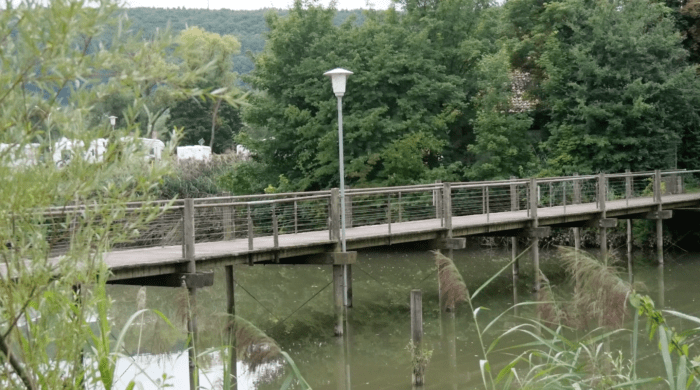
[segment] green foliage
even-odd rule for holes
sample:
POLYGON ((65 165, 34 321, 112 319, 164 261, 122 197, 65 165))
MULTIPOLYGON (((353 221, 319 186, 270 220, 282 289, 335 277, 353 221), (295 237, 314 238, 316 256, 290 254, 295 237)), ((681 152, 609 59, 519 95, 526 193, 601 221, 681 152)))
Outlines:
POLYGON ((538 64, 547 76, 542 85, 542 102, 549 110, 550 119, 546 128, 552 133, 545 143, 549 153, 549 163, 556 171, 566 173, 607 171, 618 172, 625 169, 642 170, 672 166, 675 145, 688 135, 692 137, 697 126, 698 82, 695 70, 686 63, 687 52, 683 49, 668 9, 663 4, 646 0, 631 0, 595 3, 595 8, 581 0, 568 0, 545 5, 541 18, 550 22, 551 34, 546 38, 538 64))
POLYGON ((116 244, 130 241, 144 225, 158 216, 161 210, 146 203, 140 208, 127 207, 128 202, 146 202, 156 197, 158 180, 171 171, 166 160, 146 163, 143 147, 128 136, 137 133, 142 125, 135 110, 147 105, 154 85, 171 95, 186 98, 213 98, 211 93, 187 87, 207 73, 208 66, 173 72, 176 68, 168 55, 177 55, 179 50, 170 37, 161 34, 146 42, 123 34, 122 28, 126 23, 115 3, 107 1, 86 6, 82 1, 58 0, 41 5, 31 2, 7 3, 0 15, 0 125, 0 142, 8 146, 0 151, 0 252, 3 267, 0 288, 0 375, 5 387, 30 389, 73 388, 96 385, 99 380, 105 388, 110 388, 114 370, 114 351, 109 343, 110 325, 105 315, 110 304, 104 293, 106 269, 103 254, 116 244), (129 105, 114 132, 105 121, 91 121, 105 112, 96 112, 97 103, 109 96, 128 96, 129 105), (73 160, 59 168, 52 161, 52 136, 63 136, 76 141, 73 160), (100 161, 89 161, 84 157, 88 147, 96 138, 108 138, 110 142, 100 161), (96 313, 98 317, 97 330, 93 330, 90 319, 96 313), (37 151, 34 159, 23 154, 28 148, 37 151), (50 207, 55 207, 53 216, 44 213, 50 207), (96 364, 82 364, 82 356, 96 364), (76 204, 90 207, 73 208, 76 204))
POLYGON ((475 143, 469 146, 469 150, 476 155, 476 163, 470 167, 469 176, 476 179, 505 179, 511 176, 526 177, 533 173, 535 166, 534 143, 528 132, 532 125, 533 121, 526 113, 513 111, 512 101, 513 97, 512 90, 511 70, 509 66, 508 53, 503 49, 496 54, 484 56, 479 64, 479 68, 481 75, 479 86, 481 91, 477 99, 478 110, 474 125, 475 143))
POLYGON ((367 13, 361 26, 345 23, 337 28, 332 22, 335 11, 297 1, 286 18, 268 15, 270 30, 265 51, 256 58, 256 67, 248 81, 261 92, 252 98, 251 105, 244 113, 245 122, 255 129, 247 146, 257 154, 259 160, 275 175, 284 174, 297 189, 326 188, 337 184, 337 161, 336 102, 327 79, 322 76, 325 71, 339 66, 352 70, 343 104, 346 174, 351 186, 426 182, 434 169, 444 169, 465 159, 463 134, 470 114, 469 95, 474 88, 467 83, 466 75, 471 74, 471 68, 464 64, 480 54, 466 43, 474 43, 469 34, 476 30, 475 3, 460 1, 444 2, 429 16, 404 15, 393 10, 367 13), (439 20, 443 16, 450 16, 450 22, 462 23, 458 26, 439 20), (459 42, 459 51, 452 48, 459 42))

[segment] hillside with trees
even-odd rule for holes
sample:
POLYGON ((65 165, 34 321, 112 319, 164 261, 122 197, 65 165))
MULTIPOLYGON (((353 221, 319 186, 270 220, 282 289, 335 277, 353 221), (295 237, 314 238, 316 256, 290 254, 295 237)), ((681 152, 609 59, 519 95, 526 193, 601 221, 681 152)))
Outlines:
MULTIPOLYGON (((265 20, 265 14, 271 12, 282 16, 287 14, 288 10, 264 9, 252 11, 232 10, 216 10, 173 8, 130 8, 124 10, 131 23, 131 32, 142 32, 144 37, 149 38, 158 31, 164 31, 169 27, 174 35, 189 27, 198 27, 204 30, 221 35, 232 35, 241 43, 241 52, 233 57, 233 71, 242 74, 250 72, 253 68, 253 62, 247 53, 257 54, 263 50, 265 42, 265 34, 268 30, 265 20)), ((353 14, 360 24, 363 18, 360 10, 344 11, 337 11, 335 18, 335 24, 340 24, 353 14)))

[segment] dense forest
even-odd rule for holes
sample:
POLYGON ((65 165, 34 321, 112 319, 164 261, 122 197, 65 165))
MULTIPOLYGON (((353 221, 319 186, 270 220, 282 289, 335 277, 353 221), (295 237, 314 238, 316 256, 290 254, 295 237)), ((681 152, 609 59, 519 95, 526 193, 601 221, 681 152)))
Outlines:
POLYGON ((185 141, 205 140, 219 153, 240 142, 253 152, 253 160, 230 169, 216 180, 233 193, 327 188, 338 185, 337 163, 336 103, 323 72, 339 66, 352 70, 344 103, 346 172, 350 186, 406 184, 440 180, 486 179, 549 174, 562 174, 700 166, 695 150, 700 144, 700 81, 697 76, 699 11, 698 1, 618 0, 611 1, 579 0, 510 0, 500 5, 484 0, 401 0, 389 11, 340 11, 300 0, 290 10, 228 11, 135 8, 127 10, 131 31, 142 31, 146 38, 170 27, 175 35, 197 26, 204 32, 235 37, 229 69, 235 71, 228 83, 246 95, 242 107, 220 109, 216 102, 179 102, 165 112, 164 128, 185 127, 185 141), (214 143, 209 134, 217 125, 221 130, 214 143))

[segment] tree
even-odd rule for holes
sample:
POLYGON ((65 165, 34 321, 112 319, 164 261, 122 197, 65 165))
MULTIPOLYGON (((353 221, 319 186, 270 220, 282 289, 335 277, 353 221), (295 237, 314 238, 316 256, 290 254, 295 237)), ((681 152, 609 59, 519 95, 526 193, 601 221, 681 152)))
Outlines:
MULTIPOLYGON (((209 70, 191 86, 217 91, 241 98, 243 94, 235 85, 236 76, 233 72, 232 56, 240 50, 240 43, 232 36, 207 32, 197 27, 191 27, 181 32, 177 39, 181 49, 181 67, 189 71, 207 66, 209 70)), ((224 95, 215 99, 198 101, 194 100, 180 100, 170 111, 168 126, 182 127, 184 131, 184 142, 196 145, 199 139, 208 139, 209 146, 216 152, 221 153, 233 145, 233 136, 240 126, 240 120, 237 106, 228 106, 224 102, 224 95), (219 136, 219 141, 215 142, 217 128, 224 131, 219 136), (208 121, 209 134, 204 134, 205 121, 208 121), (224 115, 220 117, 220 110, 224 115)))
POLYGON ((551 135, 545 144, 550 154, 549 164, 555 172, 570 173, 576 171, 586 172, 658 169, 662 167, 673 167, 674 147, 697 126, 698 80, 694 68, 687 63, 687 52, 683 49, 668 8, 661 3, 645 0, 633 0, 606 2, 595 2, 595 7, 582 0, 569 0, 561 2, 549 4, 545 12, 551 20, 561 21, 546 43, 546 47, 539 61, 547 76, 543 86, 543 102, 549 110, 551 119, 547 125, 551 135))
POLYGON ((85 7, 83 1, 55 0, 42 7, 33 2, 7 3, 0 15, 0 134, 0 182, 0 258, 2 262, 0 295, 0 379, 9 388, 43 389, 48 388, 79 388, 86 384, 111 388, 116 359, 110 348, 110 327, 107 315, 109 300, 104 289, 108 273, 101 257, 113 244, 130 240, 140 227, 159 213, 158 209, 147 206, 127 212, 127 202, 150 200, 162 176, 169 171, 164 162, 143 164, 144 151, 135 143, 123 138, 140 126, 133 111, 124 116, 121 127, 114 134, 104 121, 98 126, 90 126, 89 121, 94 103, 111 94, 122 94, 133 97, 132 107, 140 107, 147 98, 144 85, 171 85, 171 94, 183 97, 211 98, 213 94, 182 87, 174 81, 193 80, 206 72, 206 68, 171 74, 162 54, 179 50, 165 36, 146 42, 123 35, 119 28, 124 22, 116 3, 107 1, 85 7), (55 167, 51 154, 49 130, 75 141, 74 159, 62 168, 55 167), (92 162, 82 156, 90 143, 101 136, 112 139, 101 161, 92 162), (93 329, 88 321, 95 314, 99 315, 98 329, 93 329), (108 30, 117 32, 106 42, 108 30), (82 364, 82 356, 96 364, 82 364), (54 215, 43 212, 54 206, 54 215), (71 207, 77 204, 90 205, 83 208, 71 207))
POLYGON ((343 98, 346 168, 349 185, 415 183, 430 180, 432 170, 450 167, 455 172, 457 158, 445 160, 443 151, 451 147, 453 134, 462 123, 469 107, 464 78, 450 73, 447 66, 440 61, 440 47, 432 44, 427 28, 418 27, 396 10, 366 13, 365 22, 359 26, 349 21, 336 28, 332 23, 335 11, 298 1, 285 19, 268 13, 269 34, 266 49, 256 59, 256 68, 248 79, 260 92, 252 97, 250 106, 244 112, 244 120, 253 129, 248 146, 276 177, 283 175, 298 189, 326 188, 338 184, 336 101, 328 81, 322 75, 325 71, 340 66, 356 72, 348 79, 347 95, 343 98))
POLYGON ((478 110, 474 126, 474 130, 476 137, 475 143, 469 146, 469 150, 476 155, 476 163, 470 167, 469 176, 476 179, 503 179, 513 176, 525 177, 532 173, 535 168, 534 142, 528 133, 532 125, 533 121, 529 115, 513 105, 513 96, 512 89, 513 83, 508 54, 505 49, 494 55, 485 56, 479 64, 480 75, 480 95, 476 98, 478 110))

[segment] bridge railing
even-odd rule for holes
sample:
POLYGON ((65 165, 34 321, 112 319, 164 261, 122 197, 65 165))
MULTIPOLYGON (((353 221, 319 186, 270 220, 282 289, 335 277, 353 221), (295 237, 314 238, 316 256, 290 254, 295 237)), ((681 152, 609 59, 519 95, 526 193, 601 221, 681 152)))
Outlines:
MULTIPOLYGON (((532 197, 536 198, 538 208, 550 208, 558 213, 568 214, 583 211, 573 205, 589 205, 598 209, 602 207, 625 207, 663 200, 667 196, 700 192, 700 170, 674 170, 670 171, 635 172, 543 178, 531 179, 516 179, 481 182, 441 183, 394 187, 347 189, 346 194, 346 228, 385 225, 389 235, 396 223, 430 221, 437 226, 445 226, 445 210, 451 210, 451 217, 484 215, 486 222, 506 218, 522 219, 532 217, 532 197), (444 197, 447 190, 450 194, 449 198, 444 197), (449 199, 450 208, 444 204, 449 199)), ((309 232, 325 232, 331 237, 331 215, 339 215, 339 211, 331 213, 332 191, 307 192, 237 196, 223 196, 195 199, 193 203, 194 239, 196 243, 219 241, 247 241, 246 247, 250 249, 279 244, 280 236, 309 232)), ((114 246, 120 249, 184 245, 184 200, 130 203, 112 223, 127 224, 143 206, 158 207, 162 213, 114 246)), ((53 257, 69 250, 71 234, 79 227, 88 205, 69 205, 38 212, 37 227, 45 232, 53 257)), ((423 225, 415 224, 412 228, 420 229, 423 225)))

